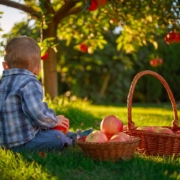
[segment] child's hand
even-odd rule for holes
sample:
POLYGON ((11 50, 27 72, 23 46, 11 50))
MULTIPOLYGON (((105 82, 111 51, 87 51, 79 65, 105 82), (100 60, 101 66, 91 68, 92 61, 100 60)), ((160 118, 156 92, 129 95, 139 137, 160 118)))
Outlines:
POLYGON ((60 126, 66 129, 69 129, 69 119, 62 115, 58 115, 60 116, 57 116, 58 120, 58 122, 55 127, 60 126))

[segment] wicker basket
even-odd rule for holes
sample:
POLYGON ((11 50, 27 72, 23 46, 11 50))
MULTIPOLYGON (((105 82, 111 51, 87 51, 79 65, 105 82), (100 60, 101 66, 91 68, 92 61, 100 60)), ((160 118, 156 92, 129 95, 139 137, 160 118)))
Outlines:
POLYGON ((137 146, 140 140, 140 138, 131 136, 131 140, 130 141, 122 142, 113 142, 99 143, 85 142, 85 138, 81 138, 77 140, 77 144, 79 145, 83 152, 85 156, 91 157, 93 160, 102 161, 116 161, 122 159, 131 159, 133 156, 137 146))
POLYGON ((178 118, 176 104, 173 94, 164 78, 158 74, 154 72, 149 70, 145 70, 137 74, 132 81, 127 100, 128 116, 128 133, 133 136, 139 137, 141 139, 139 144, 137 148, 138 151, 147 155, 152 155, 167 156, 172 155, 179 156, 180 154, 180 134, 174 134, 180 129, 178 126, 178 118), (164 86, 167 92, 172 105, 172 107, 174 114, 174 119, 172 122, 172 126, 161 126, 171 129, 175 133, 171 135, 153 132, 149 132, 141 130, 137 130, 137 127, 135 127, 135 123, 132 120, 132 102, 133 94, 135 87, 136 84, 139 78, 143 76, 144 75, 151 75, 158 79, 164 86))

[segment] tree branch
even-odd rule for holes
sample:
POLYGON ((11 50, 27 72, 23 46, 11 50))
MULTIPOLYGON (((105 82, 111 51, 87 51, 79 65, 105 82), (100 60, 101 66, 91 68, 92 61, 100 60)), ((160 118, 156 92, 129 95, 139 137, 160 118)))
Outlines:
POLYGON ((39 15, 39 14, 36 10, 31 7, 29 7, 25 5, 15 2, 14 2, 10 0, 0 0, 0 4, 8 6, 14 8, 18 9, 30 14, 32 17, 36 18, 40 18, 39 15))
POLYGON ((54 20, 55 24, 58 24, 65 16, 66 18, 66 15, 69 11, 70 10, 75 6, 78 1, 79 3, 79 0, 66 0, 64 5, 55 13, 54 20))
POLYGON ((73 14, 76 14, 82 11, 82 7, 75 7, 77 8, 73 8, 68 11, 65 15, 64 17, 66 17, 73 14))

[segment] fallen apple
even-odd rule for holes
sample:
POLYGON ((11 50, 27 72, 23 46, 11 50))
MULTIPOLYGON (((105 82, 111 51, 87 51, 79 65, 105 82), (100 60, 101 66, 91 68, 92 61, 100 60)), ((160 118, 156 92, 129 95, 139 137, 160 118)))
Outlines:
POLYGON ((109 139, 108 138, 105 133, 104 133, 99 130, 95 130, 92 132, 86 137, 85 142, 92 142, 101 143, 108 142, 109 139))
POLYGON ((57 126, 51 129, 55 130, 59 130, 63 132, 65 134, 69 133, 68 132, 68 128, 65 128, 61 126, 57 126))
POLYGON ((109 138, 113 135, 118 132, 122 132, 123 130, 123 122, 117 118, 117 117, 113 115, 108 115, 110 116, 107 116, 101 121, 100 126, 100 130, 106 134, 109 138))
POLYGON ((109 142, 125 142, 127 140, 121 135, 120 135, 116 134, 118 135, 114 135, 110 138, 109 142))

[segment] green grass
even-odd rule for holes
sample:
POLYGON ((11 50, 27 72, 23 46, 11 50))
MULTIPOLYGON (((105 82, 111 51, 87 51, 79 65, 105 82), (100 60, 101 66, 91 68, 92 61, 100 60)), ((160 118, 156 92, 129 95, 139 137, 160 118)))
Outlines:
MULTIPOLYGON (((24 152, 15 154, 8 150, 0 149, 0 180, 20 179, 23 180, 29 179, 44 180, 53 180, 57 179, 70 180, 105 180, 103 179, 112 180, 120 179, 125 180, 152 180, 156 179, 165 180, 176 180, 180 179, 180 157, 148 157, 141 154, 135 153, 134 158, 130 160, 121 160, 117 162, 100 162, 94 161, 90 158, 84 157, 79 147, 77 145, 74 149, 72 147, 60 152, 45 152, 41 155, 37 152, 24 152)), ((91 127, 98 130, 100 122, 105 115, 113 114, 118 116, 125 124, 128 122, 126 105, 112 106, 104 106, 92 105, 87 102, 77 101, 79 102, 70 103, 60 102, 57 100, 52 102, 48 101, 49 105, 58 113, 56 114, 62 113, 70 119, 71 123, 71 130, 74 131, 78 128, 85 129, 91 127)), ((161 106, 134 105, 132 112, 133 121, 134 121, 136 125, 166 125, 170 126, 173 119, 173 112, 170 106, 161 106)))

